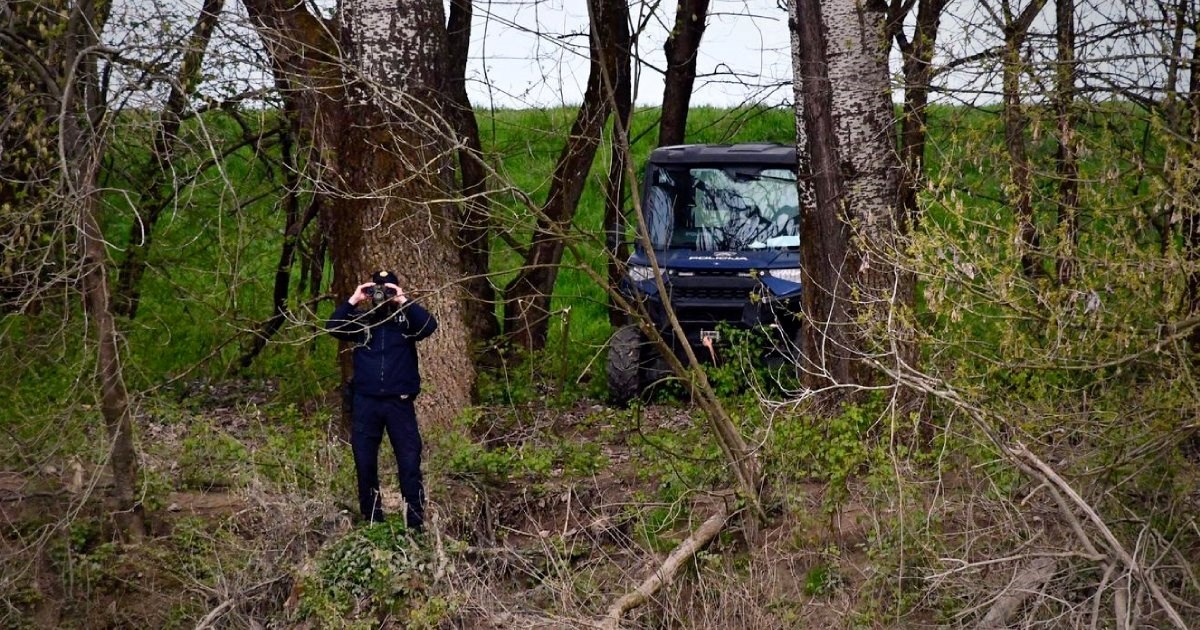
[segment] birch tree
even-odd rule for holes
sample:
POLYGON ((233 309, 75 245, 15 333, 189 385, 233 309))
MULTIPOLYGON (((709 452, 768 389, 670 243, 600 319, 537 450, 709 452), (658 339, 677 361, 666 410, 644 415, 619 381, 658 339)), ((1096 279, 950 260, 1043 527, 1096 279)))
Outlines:
POLYGON ((897 335, 901 343, 874 347, 866 332, 887 321, 894 303, 911 303, 911 281, 893 264, 902 225, 898 193, 900 171, 895 146, 892 109, 888 88, 886 8, 883 4, 848 1, 797 0, 792 6, 792 45, 796 78, 797 131, 801 168, 812 180, 812 193, 802 189, 801 199, 808 199, 803 212, 802 251, 809 290, 805 294, 806 331, 803 346, 810 385, 845 384, 872 380, 867 361, 911 361, 902 330, 887 330, 887 335, 897 335))

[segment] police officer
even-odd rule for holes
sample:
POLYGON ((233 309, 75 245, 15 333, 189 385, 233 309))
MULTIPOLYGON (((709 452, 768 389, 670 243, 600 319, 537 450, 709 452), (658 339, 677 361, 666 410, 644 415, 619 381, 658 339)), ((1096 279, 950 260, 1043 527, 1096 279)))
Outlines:
POLYGON ((424 518, 424 495, 421 465, 422 443, 415 414, 414 400, 420 391, 420 378, 416 343, 432 334, 437 328, 437 321, 426 309, 407 299, 394 274, 380 271, 372 275, 371 282, 360 284, 349 299, 336 307, 325 328, 335 337, 353 343, 352 424, 351 440, 357 475, 359 506, 364 519, 375 523, 384 519, 379 493, 378 452, 385 429, 396 457, 402 496, 407 504, 406 520, 409 530, 422 531, 424 518))

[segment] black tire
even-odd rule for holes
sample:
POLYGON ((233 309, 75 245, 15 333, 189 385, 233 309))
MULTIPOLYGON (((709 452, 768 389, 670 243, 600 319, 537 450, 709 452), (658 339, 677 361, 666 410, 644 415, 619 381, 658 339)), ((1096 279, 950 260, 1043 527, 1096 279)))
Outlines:
POLYGON ((626 406, 641 394, 642 388, 641 370, 645 341, 638 327, 634 325, 620 327, 610 340, 607 362, 607 372, 610 403, 619 406, 626 406))

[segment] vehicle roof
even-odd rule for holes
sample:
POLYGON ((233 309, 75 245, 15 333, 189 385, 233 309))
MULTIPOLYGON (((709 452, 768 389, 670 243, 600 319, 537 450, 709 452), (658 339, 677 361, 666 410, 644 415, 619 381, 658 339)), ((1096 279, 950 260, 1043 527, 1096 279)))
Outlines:
POLYGON ((702 144, 676 145, 657 148, 651 154, 648 162, 658 164, 761 164, 782 165, 794 167, 797 163, 796 146, 773 143, 743 143, 741 144, 702 144))

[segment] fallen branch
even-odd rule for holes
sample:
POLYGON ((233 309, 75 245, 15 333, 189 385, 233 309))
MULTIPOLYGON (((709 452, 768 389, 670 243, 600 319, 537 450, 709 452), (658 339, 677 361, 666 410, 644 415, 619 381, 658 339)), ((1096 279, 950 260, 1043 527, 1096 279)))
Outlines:
MULTIPOLYGON (((207 613, 197 624, 194 630, 206 630, 211 627, 215 627, 221 618, 247 597, 288 577, 287 575, 279 575, 249 587, 240 592, 234 593, 226 598, 218 605, 207 613)), ((297 592, 293 588, 293 595, 297 592)))
MULTIPOLYGON (((1127 569, 1131 575, 1138 578, 1149 590, 1154 600, 1158 603, 1173 625, 1181 630, 1186 630, 1188 626, 1166 597, 1151 572, 1140 565, 1119 541, 1107 525, 1090 505, 1059 474, 1022 444, 1018 443, 1016 447, 1009 448, 1009 452, 1016 458, 1025 460, 1037 473, 1045 483, 1059 491, 1084 513, 1087 518, 1100 533, 1102 539, 1111 552, 1127 569)), ((1116 605, 1120 608, 1123 603, 1119 598, 1116 605)))
POLYGON ((999 596, 979 624, 979 629, 988 629, 1009 627, 1010 620, 1022 607, 1029 596, 1039 592, 1054 575, 1057 569, 1057 559, 1043 556, 1036 558, 1015 576, 1003 593, 999 596))
POLYGON ((716 513, 711 516, 673 551, 669 555, 662 565, 650 573, 636 589, 625 594, 610 606, 605 617, 600 626, 604 630, 618 630, 623 615, 648 601, 665 585, 670 583, 689 559, 705 546, 722 530, 729 514, 723 503, 716 513))
POLYGON ((225 600, 206 614, 195 626, 195 630, 205 630, 213 625, 238 602, 239 597, 235 596, 225 600))

